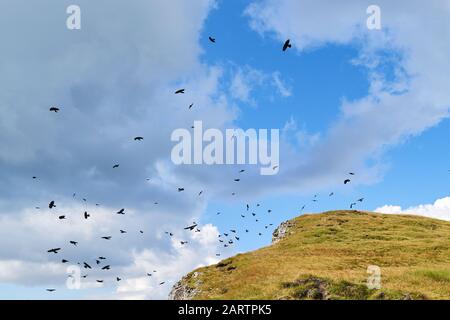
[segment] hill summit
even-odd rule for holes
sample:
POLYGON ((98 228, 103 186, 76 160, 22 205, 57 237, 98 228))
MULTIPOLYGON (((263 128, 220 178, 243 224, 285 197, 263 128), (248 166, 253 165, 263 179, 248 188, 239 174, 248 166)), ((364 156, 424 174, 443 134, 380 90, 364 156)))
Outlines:
POLYGON ((450 299, 450 222, 412 215, 399 215, 354 211, 331 211, 319 214, 306 214, 283 223, 274 231, 272 245, 223 260, 217 264, 195 270, 184 277, 174 286, 170 294, 170 299, 450 299), (373 287, 371 280, 372 270, 379 270, 378 286, 373 287))

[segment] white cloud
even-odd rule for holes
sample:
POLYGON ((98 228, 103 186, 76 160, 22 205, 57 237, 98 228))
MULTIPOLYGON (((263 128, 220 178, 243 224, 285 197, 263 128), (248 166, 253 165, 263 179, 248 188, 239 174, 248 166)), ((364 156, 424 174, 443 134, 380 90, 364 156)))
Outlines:
POLYGON ((424 216, 444 220, 450 221, 450 197, 446 197, 444 198, 438 199, 432 204, 423 204, 403 209, 401 206, 393 205, 385 205, 374 210, 376 212, 392 214, 410 214, 424 216))
POLYGON ((365 27, 367 18, 366 9, 371 2, 355 0, 351 1, 266 0, 252 3, 246 11, 251 27, 262 35, 268 34, 281 44, 289 37, 293 46, 291 53, 317 50, 328 45, 351 45, 359 50, 359 55, 350 61, 366 68, 369 74, 370 90, 366 97, 350 101, 343 97, 340 114, 328 130, 320 134, 320 139, 306 154, 296 152, 282 158, 280 174, 274 178, 279 191, 320 189, 325 186, 332 187, 341 183, 343 173, 350 171, 364 172, 365 177, 359 176, 354 184, 369 184, 379 180, 384 170, 381 155, 389 148, 437 124, 449 116, 450 96, 446 74, 450 74, 450 62, 442 52, 450 52, 450 34, 441 32, 450 28, 450 7, 448 3, 437 0, 428 2, 412 1, 405 2, 382 0, 377 3, 381 8, 383 30, 379 31, 370 31, 365 27), (293 166, 288 163, 290 158, 300 164, 293 166), (432 18, 433 24, 427 23, 432 18), (373 164, 368 168, 367 163, 373 164))

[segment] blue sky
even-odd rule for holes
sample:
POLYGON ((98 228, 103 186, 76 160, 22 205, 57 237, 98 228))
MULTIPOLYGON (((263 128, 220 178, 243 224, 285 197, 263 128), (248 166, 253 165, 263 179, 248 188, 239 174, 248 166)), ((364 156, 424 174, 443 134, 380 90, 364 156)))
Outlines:
POLYGON ((0 4, 0 35, 3 58, 0 64, 0 83, 5 88, 0 94, 0 191, 0 234, 4 235, 0 249, 0 298, 77 299, 82 298, 165 299, 172 284, 191 269, 219 261, 216 252, 223 257, 269 245, 274 228, 281 222, 301 214, 348 208, 356 199, 365 198, 356 209, 394 213, 414 213, 450 220, 448 147, 450 94, 446 90, 450 65, 442 52, 450 52, 448 36, 438 31, 448 26, 450 8, 437 1, 426 7, 420 1, 398 2, 381 1, 383 29, 370 31, 365 26, 367 1, 315 2, 289 0, 239 1, 210 1, 159 3, 140 0, 130 4, 111 3, 107 6, 81 0, 82 30, 69 31, 65 28, 66 8, 71 2, 44 1, 35 13, 25 1, 0 4), (246 173, 238 173, 242 166, 175 166, 170 160, 172 130, 191 127, 193 120, 203 120, 207 126, 224 130, 230 127, 282 130, 279 175, 259 176, 257 168, 246 167, 246 173), (67 274, 59 259, 65 257, 71 262, 92 261, 100 255, 106 255, 114 270, 107 274, 94 270, 81 290, 68 290, 64 285, 67 274), (217 242, 218 235, 236 228, 240 238, 230 249, 217 242), (193 221, 199 222, 202 233, 186 233, 182 228, 193 221), (61 255, 47 255, 46 249, 63 246, 61 255), (94 216, 88 222, 78 218, 86 209, 94 216), (294 46, 282 53, 283 42, 289 38, 294 46), (66 245, 70 238, 81 241, 77 249, 66 245), (98 239, 106 234, 114 236, 110 245, 98 239), (356 173, 349 185, 342 185, 351 170, 356 173), (68 223, 56 220, 55 213, 68 215, 68 223), (56 116, 47 111, 54 104, 62 109, 56 116), (46 210, 49 200, 56 200, 56 211, 46 210), (186 95, 172 94, 181 85, 186 88, 186 95), (437 23, 420 25, 432 14, 437 23), (122 218, 114 214, 120 207, 128 211, 122 218), (133 136, 145 136, 143 143, 134 143, 133 136), (101 278, 107 283, 100 287, 91 280, 101 278), (127 236, 116 235, 119 228, 128 230, 127 236), (400 24, 398 15, 413 23, 400 24), (55 293, 44 292, 48 287, 58 288, 55 293), (118 284, 114 280, 119 274, 125 280, 118 284), (216 44, 209 43, 208 36, 216 37, 216 44), (119 170, 111 171, 114 163, 120 163, 119 170), (180 246, 180 240, 189 241, 189 246, 180 246), (31 175, 38 175, 37 181, 30 183, 31 175), (151 279, 145 274, 157 270, 151 279), (163 231, 175 233, 171 239, 163 231), (35 205, 44 208, 36 213, 35 205))

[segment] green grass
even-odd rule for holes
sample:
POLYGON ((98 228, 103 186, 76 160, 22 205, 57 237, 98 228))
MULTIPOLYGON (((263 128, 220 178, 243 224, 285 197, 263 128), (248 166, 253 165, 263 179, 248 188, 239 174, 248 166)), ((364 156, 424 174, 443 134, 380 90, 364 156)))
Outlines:
POLYGON ((416 216, 402 215, 387 215, 375 213, 352 211, 333 211, 320 214, 303 215, 292 220, 289 236, 275 244, 255 251, 237 255, 214 265, 197 269, 198 275, 195 280, 190 278, 194 271, 187 276, 186 284, 200 289, 194 299, 316 299, 323 298, 325 292, 327 299, 403 299, 407 297, 417 299, 450 299, 450 222, 416 216), (381 269, 381 282, 382 286, 380 290, 369 290, 366 285, 368 275, 367 270, 368 265, 378 265, 381 269))

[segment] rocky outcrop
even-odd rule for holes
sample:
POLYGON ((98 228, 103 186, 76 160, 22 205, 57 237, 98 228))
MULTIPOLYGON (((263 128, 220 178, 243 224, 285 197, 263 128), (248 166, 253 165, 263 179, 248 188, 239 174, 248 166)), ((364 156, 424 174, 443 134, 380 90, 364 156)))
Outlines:
POLYGON ((179 281, 174 285, 170 293, 169 294, 169 300, 191 300, 197 294, 201 291, 195 287, 201 284, 200 281, 196 281, 195 286, 191 286, 187 284, 192 281, 189 281, 196 278, 197 278, 199 274, 198 272, 195 272, 191 275, 184 276, 180 281, 179 281))
POLYGON ((288 221, 284 221, 286 222, 282 222, 274 231, 272 235, 272 243, 274 244, 278 242, 290 234, 290 229, 293 225, 292 222, 288 221))

